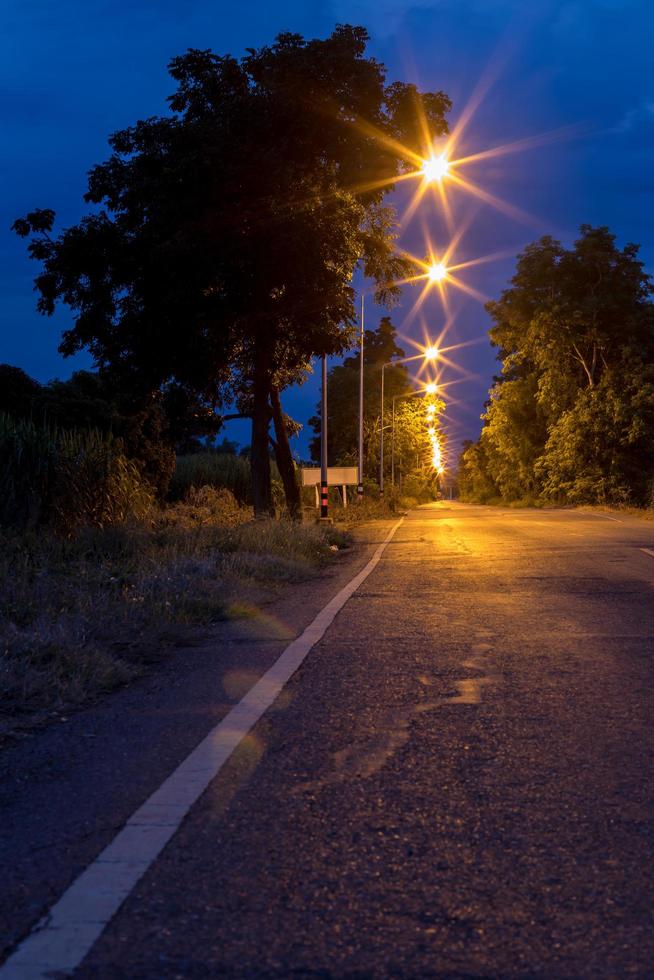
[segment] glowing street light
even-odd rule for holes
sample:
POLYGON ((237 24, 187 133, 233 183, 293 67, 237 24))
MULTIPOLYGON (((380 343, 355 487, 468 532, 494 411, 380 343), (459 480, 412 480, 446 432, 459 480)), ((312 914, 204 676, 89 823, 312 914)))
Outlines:
POLYGON ((421 172, 426 182, 430 183, 442 181, 444 177, 448 174, 449 168, 449 162, 443 153, 437 157, 433 156, 423 162, 423 166, 421 172))
POLYGON ((434 395, 437 394, 438 388, 437 384, 433 382, 429 382, 425 387, 425 392, 430 395, 434 395))
POLYGON ((441 282, 447 275, 447 270, 443 263, 434 263, 427 269, 427 276, 430 281, 435 282, 441 282))
POLYGON ((436 360, 439 355, 439 349, 435 346, 428 346, 424 351, 424 358, 429 361, 436 360))

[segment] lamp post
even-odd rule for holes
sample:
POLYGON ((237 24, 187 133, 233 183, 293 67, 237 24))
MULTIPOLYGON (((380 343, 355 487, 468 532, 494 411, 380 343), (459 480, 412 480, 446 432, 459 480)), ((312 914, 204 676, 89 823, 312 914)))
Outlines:
POLYGON ((328 448, 327 417, 327 357, 323 354, 322 361, 321 411, 321 481, 320 504, 320 520, 326 522, 329 520, 328 515, 328 448))
POLYGON ((360 502, 363 498, 363 450, 364 406, 364 301, 365 297, 362 291, 361 298, 360 341, 360 367, 359 390, 359 432, 358 461, 358 478, 357 497, 360 502))

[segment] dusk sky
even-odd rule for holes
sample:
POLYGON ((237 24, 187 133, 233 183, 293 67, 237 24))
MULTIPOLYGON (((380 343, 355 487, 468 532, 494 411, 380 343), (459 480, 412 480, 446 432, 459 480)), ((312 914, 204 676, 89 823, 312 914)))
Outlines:
MULTIPOLYGON (((424 90, 443 90, 452 98, 451 130, 476 93, 483 95, 462 136, 456 156, 547 134, 556 134, 520 152, 478 161, 461 173, 523 214, 506 213, 453 186, 448 191, 456 228, 466 227, 452 260, 460 263, 499 252, 501 258, 462 270, 459 277, 478 294, 495 299, 511 276, 517 251, 547 232, 569 244, 581 223, 609 225, 621 244, 637 242, 649 271, 654 271, 654 78, 651 67, 654 8, 647 0, 504 0, 378 0, 229 4, 204 0, 74 0, 6 0, 2 44, 2 167, 0 361, 20 366, 40 381, 68 377, 74 369, 91 364, 87 357, 63 360, 56 349, 70 315, 64 307, 50 320, 36 314, 32 280, 39 267, 27 259, 25 243, 8 230, 13 220, 34 207, 52 207, 57 213, 57 230, 77 221, 86 210, 82 200, 88 168, 107 157, 107 135, 141 118, 166 113, 165 97, 174 89, 166 69, 169 59, 193 46, 236 55, 271 41, 280 31, 295 31, 311 37, 328 35, 336 23, 362 24, 371 33, 370 53, 387 65, 389 80, 413 81, 424 90)), ((451 448, 478 434, 481 410, 497 362, 485 335, 490 322, 479 299, 448 288, 453 320, 444 344, 467 343, 452 355, 457 367, 444 369, 443 381, 458 383, 448 388, 448 427, 451 448)), ((402 226, 401 245, 417 255, 424 256, 428 238, 437 249, 447 247, 450 237, 436 198, 426 197, 416 215, 402 226)), ((405 338, 438 337, 445 314, 436 294, 410 319, 418 287, 409 285, 391 318, 405 338)), ((316 374, 303 388, 286 393, 285 409, 302 423, 314 412, 319 390, 316 374)), ((250 440, 245 424, 235 423, 224 432, 244 443, 250 440)), ((305 457, 309 433, 306 428, 295 447, 305 457)), ((368 304, 368 326, 374 325, 381 312, 368 304)), ((394 198, 401 216, 407 197, 394 198)))

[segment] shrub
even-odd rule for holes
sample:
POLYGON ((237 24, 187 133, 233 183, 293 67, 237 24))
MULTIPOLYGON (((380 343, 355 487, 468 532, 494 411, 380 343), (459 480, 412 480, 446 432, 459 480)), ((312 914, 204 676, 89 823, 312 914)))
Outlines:
POLYGON ((208 525, 227 527, 234 527, 252 519, 251 508, 240 505, 231 491, 222 487, 205 486, 198 488, 191 486, 184 500, 170 505, 164 510, 157 525, 163 527, 183 527, 187 528, 208 525))

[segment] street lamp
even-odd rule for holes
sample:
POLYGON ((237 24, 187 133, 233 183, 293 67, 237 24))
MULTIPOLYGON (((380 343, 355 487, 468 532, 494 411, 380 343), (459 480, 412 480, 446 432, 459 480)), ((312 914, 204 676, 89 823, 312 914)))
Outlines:
POLYGON ((428 267, 427 274, 428 279, 433 282, 441 282, 447 275, 447 269, 443 263, 434 263, 428 267))
POLYGON ((360 503, 363 498, 363 442, 364 420, 364 321, 365 307, 364 305, 365 295, 362 291, 361 298, 360 339, 360 366, 359 389, 359 422, 358 471, 358 477, 357 496, 360 503))
POLYGON ((323 354, 322 361, 321 411, 321 438, 320 442, 321 454, 321 479, 320 502, 320 518, 321 522, 328 522, 328 448, 327 417, 327 357, 323 354))
MULTIPOLYGON (((409 356, 401 359, 388 361, 382 364, 381 375, 381 405, 380 428, 380 474, 379 479, 380 497, 384 496, 384 391, 385 369, 388 366, 397 365, 422 358, 428 361, 432 361, 437 359, 439 355, 439 351, 437 347, 429 345, 422 354, 409 356)), ((437 390, 437 386, 434 382, 426 386, 425 391, 429 394, 435 394, 437 390)))
POLYGON ((448 174, 449 168, 449 162, 443 153, 437 157, 433 156, 427 160, 424 161, 421 173, 428 183, 439 182, 448 174))

